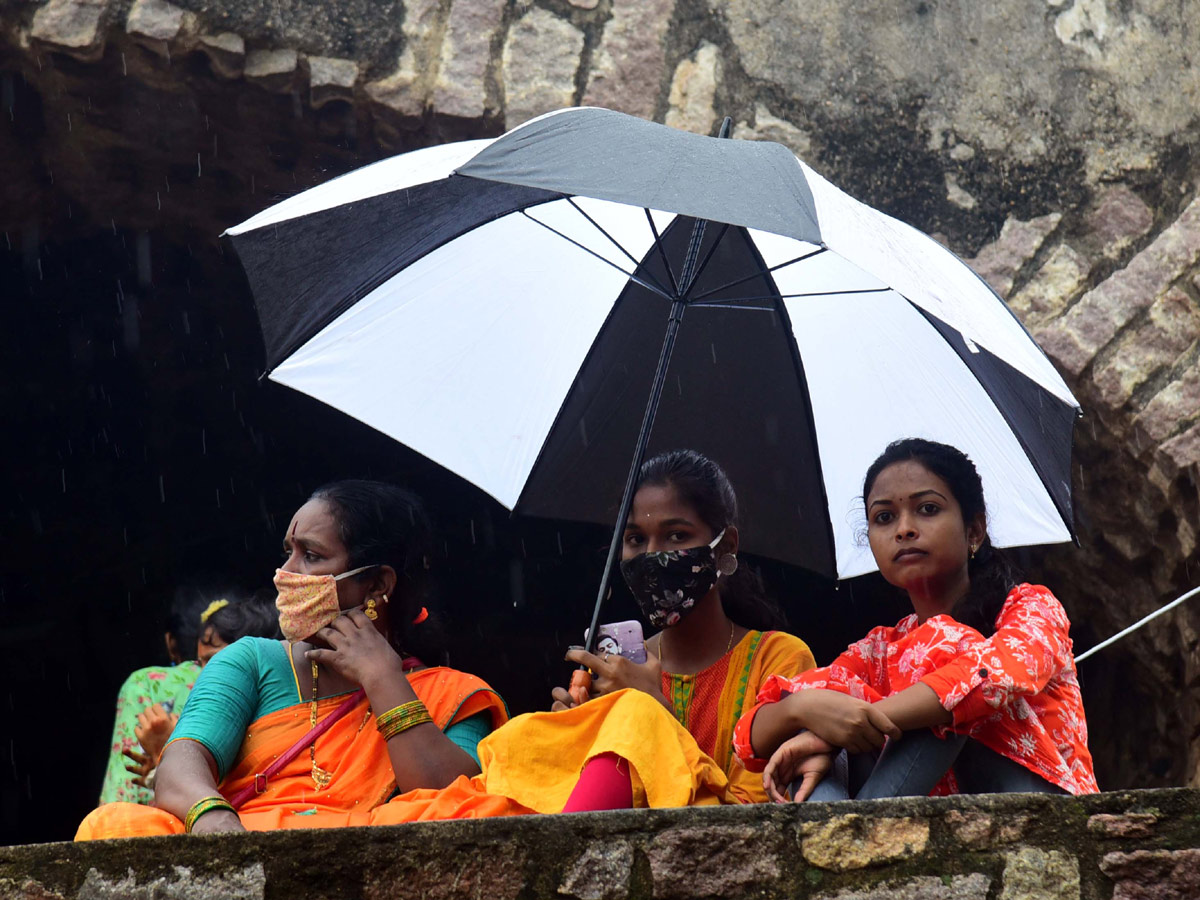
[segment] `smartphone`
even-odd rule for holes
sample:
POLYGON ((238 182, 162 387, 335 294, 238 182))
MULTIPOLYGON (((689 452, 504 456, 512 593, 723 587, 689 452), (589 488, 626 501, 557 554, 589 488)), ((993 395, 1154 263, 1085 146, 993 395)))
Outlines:
MULTIPOLYGON (((597 632, 598 638, 596 644, 595 653, 601 657, 605 654, 620 655, 635 663, 641 664, 646 662, 647 658, 642 627, 640 622, 635 619, 621 622, 599 625, 597 632)), ((585 632, 585 643, 590 632, 588 628, 585 632)))

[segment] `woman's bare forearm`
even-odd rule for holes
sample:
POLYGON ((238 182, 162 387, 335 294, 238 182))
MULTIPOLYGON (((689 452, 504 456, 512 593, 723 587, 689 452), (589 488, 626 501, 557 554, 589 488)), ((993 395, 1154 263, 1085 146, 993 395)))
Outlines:
MULTIPOLYGON (((461 775, 473 776, 479 774, 480 768, 469 755, 452 741, 435 724, 427 723, 407 729, 387 740, 387 747, 398 790, 402 793, 419 788, 439 789, 448 785, 461 775)), ((376 677, 372 677, 363 685, 372 708, 377 714, 418 699, 402 670, 390 671, 385 670, 376 677)))
POLYGON ((805 728, 802 718, 801 708, 803 691, 784 696, 777 702, 767 704, 760 708, 754 717, 751 729, 751 742, 756 758, 767 759, 784 743, 805 728))
POLYGON ((893 723, 903 731, 917 730, 934 726, 952 724, 953 714, 943 707, 936 693, 925 684, 919 683, 878 701, 875 705, 884 712, 893 723))
POLYGON ((205 797, 219 796, 216 762, 210 752, 200 743, 190 740, 180 740, 167 745, 156 773, 154 805, 183 820, 193 805, 205 797))

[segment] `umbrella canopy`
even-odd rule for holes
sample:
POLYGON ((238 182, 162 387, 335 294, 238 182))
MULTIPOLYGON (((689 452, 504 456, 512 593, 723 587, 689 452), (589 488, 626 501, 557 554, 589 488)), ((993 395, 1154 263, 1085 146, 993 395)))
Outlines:
POLYGON ((875 569, 862 530, 861 482, 866 467, 890 440, 915 435, 954 444, 973 456, 988 492, 991 539, 1000 546, 1056 542, 1072 538, 1069 466, 1076 402, 1059 375, 1001 300, 953 254, 910 227, 848 197, 778 144, 713 139, 600 109, 570 109, 538 118, 494 140, 468 141, 419 150, 365 167, 279 203, 228 231, 249 278, 261 319, 271 379, 335 406, 448 467, 518 513, 612 523, 673 308, 680 321, 648 449, 692 447, 721 462, 740 494, 745 549, 843 578, 875 569))

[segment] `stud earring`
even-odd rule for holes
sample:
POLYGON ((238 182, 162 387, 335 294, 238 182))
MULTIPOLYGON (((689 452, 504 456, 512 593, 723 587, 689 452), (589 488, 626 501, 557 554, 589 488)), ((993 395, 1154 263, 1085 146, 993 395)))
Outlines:
POLYGON ((717 565, 717 569, 720 574, 726 577, 732 576, 738 569, 739 564, 736 555, 732 553, 724 553, 718 560, 717 565))
POLYGON ((377 603, 374 598, 368 598, 365 605, 364 613, 368 619, 375 621, 378 617, 378 612, 376 608, 377 603))

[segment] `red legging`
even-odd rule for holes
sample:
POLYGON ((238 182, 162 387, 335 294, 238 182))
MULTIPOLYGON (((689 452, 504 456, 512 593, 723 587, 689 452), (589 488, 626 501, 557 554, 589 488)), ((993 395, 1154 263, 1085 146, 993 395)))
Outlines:
POLYGON ((614 753, 604 753, 592 758, 586 763, 574 788, 563 809, 563 813, 633 808, 632 785, 628 761, 614 753))

